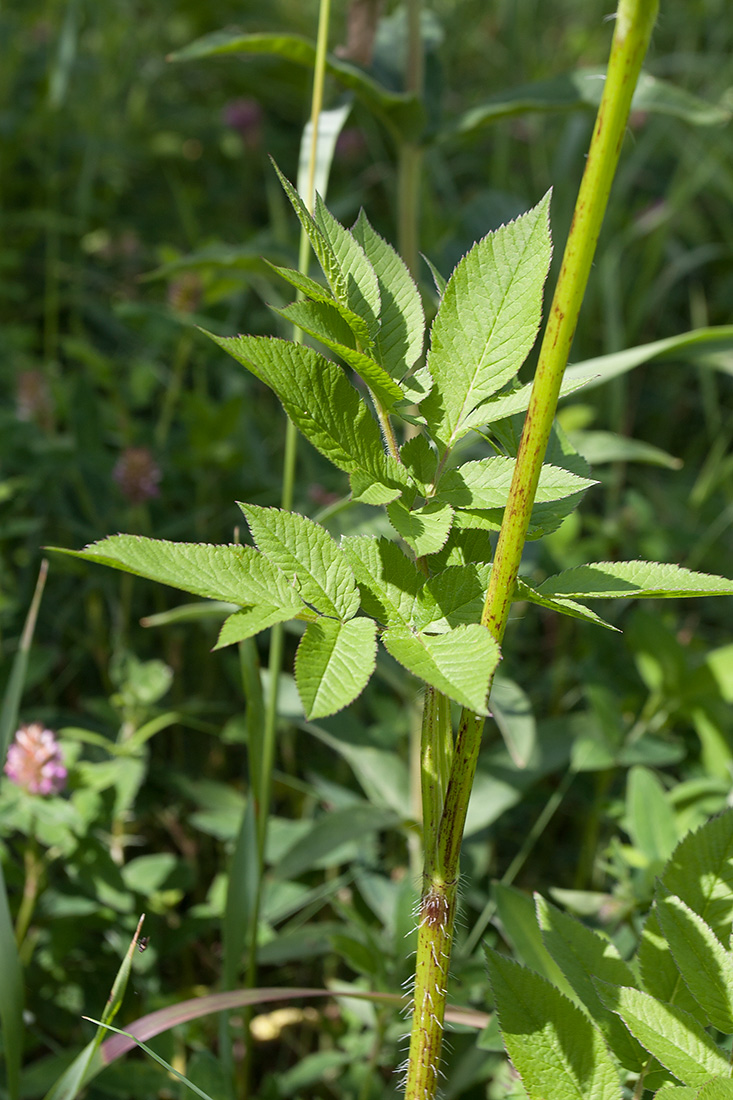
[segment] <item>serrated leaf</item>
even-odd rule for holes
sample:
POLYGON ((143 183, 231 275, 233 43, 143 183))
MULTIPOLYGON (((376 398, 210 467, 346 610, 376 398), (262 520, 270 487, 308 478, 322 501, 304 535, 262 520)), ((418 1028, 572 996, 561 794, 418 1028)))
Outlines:
POLYGON ((414 626, 418 631, 427 630, 432 633, 443 633, 459 625, 479 622, 484 605, 489 573, 489 568, 473 564, 448 567, 426 581, 418 596, 414 612, 414 626))
POLYGON ((374 506, 380 506, 388 503, 396 499, 401 495, 402 489, 392 486, 385 485, 372 479, 369 475, 360 471, 351 473, 349 477, 352 501, 374 506))
POLYGON ((351 232, 363 249, 372 266, 378 281, 381 305, 376 345, 379 361, 394 378, 401 379, 420 357, 423 348, 425 321, 421 298, 408 269, 399 255, 373 228, 362 210, 351 232))
POLYGON ((408 476, 398 463, 384 452, 379 428, 364 402, 339 367, 310 348, 274 338, 245 336, 222 338, 208 334, 220 346, 270 387, 276 394, 290 418, 316 448, 338 468, 350 474, 360 475, 366 483, 376 483, 399 494, 408 476))
POLYGON ((251 547, 236 545, 220 545, 177 543, 131 535, 115 535, 95 543, 78 552, 56 547, 61 553, 95 562, 165 584, 178 589, 211 599, 227 601, 241 605, 262 604, 277 605, 292 612, 291 617, 304 609, 303 603, 284 575, 266 558, 251 547))
POLYGON ((612 1051, 626 1069, 637 1073, 647 1061, 647 1056, 641 1046, 630 1034, 617 1015, 604 1006, 593 983, 593 977, 614 985, 635 985, 634 974, 610 941, 571 916, 562 912, 539 895, 535 895, 537 917, 546 947, 602 1031, 612 1051))
MULTIPOLYGON (((491 509, 505 507, 516 463, 515 459, 503 456, 497 456, 466 463, 460 467, 449 470, 441 477, 437 489, 437 496, 458 508, 491 509)), ((537 505, 562 499, 584 490, 598 482, 545 463, 541 470, 535 501, 537 505)))
POLYGON ((361 590, 362 606, 366 613, 388 626, 397 625, 406 626, 411 620, 416 597, 425 582, 425 577, 417 568, 414 562, 407 558, 397 544, 386 539, 366 536, 346 536, 341 539, 341 548, 352 568, 361 590))
POLYGON ((265 556, 275 564, 289 580, 304 601, 322 614, 345 620, 354 616, 359 608, 360 599, 354 575, 346 559, 328 532, 318 524, 302 515, 277 509, 238 503, 246 518, 255 543, 265 556))
POLYGON ((452 699, 479 714, 488 715, 487 702, 491 678, 500 658, 499 646, 486 628, 477 624, 458 627, 446 634, 436 635, 417 634, 403 627, 390 627, 381 638, 388 652, 401 664, 416 676, 452 699))
MULTIPOLYGON (((477 407, 471 415, 467 418, 466 425, 471 428, 478 428, 527 411, 534 382, 528 383, 498 397, 489 399, 477 407)), ((558 396, 558 400, 588 385, 588 378, 571 379, 567 381, 564 376, 558 396)))
POLYGON ((526 600, 553 611, 597 625, 616 632, 620 632, 618 628, 607 622, 583 605, 563 597, 554 598, 543 596, 522 579, 516 578, 513 600, 526 600))
POLYGON ((618 1076, 606 1049, 601 1033, 583 1013, 545 979, 487 947, 486 954, 490 980, 506 1050, 521 1078, 530 1100, 620 1100, 621 1092, 618 1076))
POLYGON ((273 311, 315 337, 337 354, 356 372, 369 387, 382 405, 390 412, 396 401, 402 400, 404 396, 402 389, 372 357, 359 351, 352 346, 351 330, 344 324, 345 331, 338 323, 343 321, 340 314, 325 304, 309 302, 296 302, 281 310, 273 311))
POLYGON ((344 282, 344 297, 337 295, 349 308, 364 320, 370 335, 370 341, 374 340, 379 329, 379 319, 381 308, 379 285, 376 274, 362 247, 350 231, 340 224, 329 211, 320 196, 316 196, 314 219, 324 237, 328 242, 337 260, 344 282))
POLYGON ((479 241, 456 267, 448 283, 431 331, 431 345, 427 363, 435 384, 429 396, 422 402, 421 411, 430 426, 431 435, 445 451, 469 430, 464 423, 476 407, 499 390, 516 375, 535 340, 541 319, 542 293, 551 255, 548 215, 549 193, 534 209, 479 241))
POLYGON ((503 932, 514 953, 523 964, 550 982, 570 1000, 579 1005, 579 999, 559 966, 546 948, 537 919, 534 903, 530 897, 515 888, 499 883, 493 883, 492 890, 503 932))
POLYGON ((387 411, 391 410, 396 401, 402 400, 404 396, 402 389, 372 357, 357 350, 352 346, 351 331, 337 312, 325 304, 309 302, 295 302, 283 309, 273 311, 319 340, 343 359, 345 363, 358 373, 387 411))
POLYGON ((651 597, 664 598, 715 595, 733 595, 733 581, 722 577, 695 572, 674 564, 639 561, 623 562, 601 562, 570 569, 549 578, 538 587, 540 594, 569 596, 575 598, 587 598, 651 597))
POLYGON ((282 173, 274 160, 272 162, 281 184, 309 240, 323 272, 336 299, 347 305, 346 290, 346 279, 330 243, 311 215, 302 198, 290 182, 282 173))
POLYGON ((308 720, 321 718, 335 713, 349 704, 362 692, 373 672, 376 658, 376 624, 372 619, 361 617, 342 623, 332 619, 322 618, 308 626, 298 647, 295 664, 296 685, 308 720))
POLYGON ((451 528, 453 517, 453 509, 449 504, 433 499, 419 508, 411 510, 398 500, 387 505, 387 513, 390 521, 397 532, 411 548, 417 557, 436 553, 445 543, 451 528))
POLYGON ((420 486, 423 492, 433 483, 437 468, 437 457, 424 434, 419 434, 411 437, 400 447, 400 457, 403 464, 420 486))
POLYGON ((701 1086, 712 1076, 729 1074, 728 1062, 715 1043, 693 1016, 674 1005, 663 1003, 647 993, 628 987, 611 987, 599 981, 597 987, 601 1001, 608 1008, 618 1013, 630 1031, 649 1052, 684 1085, 701 1086))
POLYGON ((659 922, 687 988, 696 1000, 709 1023, 724 1034, 733 1034, 733 963, 729 953, 706 923, 675 894, 658 898, 656 909, 659 922))
POLYGON ((432 275, 436 290, 438 295, 438 299, 441 300, 445 292, 447 281, 438 270, 428 257, 421 253, 423 259, 427 265, 432 275))
POLYGON ((264 605, 255 605, 229 615, 222 625, 217 641, 213 649, 217 650, 245 640, 276 624, 294 618, 292 611, 280 607, 264 605))
MULTIPOLYGON (((696 1100, 733 1100, 733 1081, 728 1077, 720 1077, 712 1079, 704 1084, 698 1091, 696 1095, 696 1100)), ((673 1098, 673 1100, 678 1100, 678 1098, 673 1098)))

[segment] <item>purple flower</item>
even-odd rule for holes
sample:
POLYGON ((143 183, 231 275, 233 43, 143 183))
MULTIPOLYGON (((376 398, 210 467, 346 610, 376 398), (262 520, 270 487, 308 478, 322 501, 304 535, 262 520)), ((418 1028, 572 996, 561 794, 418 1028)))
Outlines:
POLYGON ((226 104, 222 112, 222 120, 225 125, 239 133, 246 147, 253 149, 258 148, 261 140, 262 120, 263 115, 262 108, 259 102, 252 98, 239 98, 226 104))
POLYGON ((30 793, 46 795, 59 793, 66 784, 67 772, 63 764, 60 746, 53 732, 45 728, 41 723, 35 722, 20 727, 8 751, 4 771, 13 783, 30 793))
POLYGON ((116 463, 112 475, 114 480, 130 503, 138 504, 159 495, 158 485, 161 478, 161 472, 148 447, 127 447, 122 453, 116 463))

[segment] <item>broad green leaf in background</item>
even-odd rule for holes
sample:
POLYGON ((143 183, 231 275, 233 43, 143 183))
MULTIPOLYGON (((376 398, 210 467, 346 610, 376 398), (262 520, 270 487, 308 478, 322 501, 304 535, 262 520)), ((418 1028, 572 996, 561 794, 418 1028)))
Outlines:
POLYGON ((380 293, 380 324, 376 342, 380 362, 394 378, 401 379, 419 358, 423 348, 425 323, 422 302, 417 288, 406 266, 397 252, 372 227, 362 209, 351 232, 363 249, 376 274, 380 293))
POLYGON ((400 492, 408 476, 399 464, 384 453, 379 427, 364 402, 339 367, 310 348, 274 338, 244 336, 221 338, 209 334, 213 340, 265 383, 275 392, 290 418, 315 447, 338 468, 348 473, 362 476, 369 485, 377 484, 400 492))
MULTIPOLYGON (((440 137, 470 134, 503 118, 535 112, 547 113, 562 110, 597 109, 604 86, 605 73, 594 69, 581 69, 547 80, 516 87, 472 108, 446 127, 440 137)), ((728 106, 709 103, 669 83, 642 72, 639 77, 632 102, 632 109, 670 115, 696 125, 720 125, 730 120, 731 112, 728 106)))
POLYGON ((487 629, 477 624, 457 627, 446 634, 436 635, 419 634, 402 627, 390 627, 382 636, 383 645, 396 660, 416 676, 444 694, 479 714, 488 715, 487 701, 491 677, 500 659, 499 647, 487 629))
POLYGON ((562 912, 539 895, 535 895, 537 917, 545 946, 601 1029, 613 1053, 625 1068, 633 1072, 639 1072, 647 1060, 647 1055, 615 1013, 605 1007, 599 997, 592 979, 596 978, 615 985, 635 985, 634 973, 610 941, 571 916, 562 912))
MULTIPOLYGON (((313 184, 314 192, 326 197, 330 172, 338 138, 352 109, 353 99, 349 96, 345 102, 334 108, 319 111, 316 130, 316 143, 313 184)), ((313 131, 313 120, 309 118, 303 130, 300 147, 297 183, 298 193, 307 198, 310 209, 313 197, 306 195, 310 175, 313 131)))
POLYGON ((292 610, 293 616, 303 609, 303 603, 284 575, 264 556, 252 548, 236 544, 224 545, 177 543, 134 535, 114 535, 94 543, 80 551, 53 548, 69 556, 95 562, 165 584, 209 599, 229 601, 243 606, 253 604, 277 605, 292 610))
POLYGON ((610 1009, 618 1014, 638 1041, 667 1069, 683 1084, 698 1087, 715 1075, 728 1076, 730 1071, 724 1054, 693 1016, 674 1005, 663 1003, 648 994, 635 988, 623 987, 614 988, 598 981, 597 988, 601 1001, 610 1009))
MULTIPOLYGON (((395 137, 405 139, 417 137, 423 128, 425 115, 421 101, 412 93, 394 92, 381 85, 355 65, 330 55, 326 61, 326 71, 352 92, 388 127, 395 137)), ((237 31, 221 30, 204 36, 169 56, 170 61, 189 61, 231 53, 268 54, 285 59, 313 71, 316 53, 313 43, 302 36, 279 34, 243 34, 237 31)))
POLYGON ((257 547, 280 570, 304 600, 322 614, 348 620, 355 615, 360 603, 359 594, 353 572, 338 546, 326 530, 314 521, 302 515, 275 508, 268 508, 239 502, 239 506, 244 514, 257 547))
POLYGON ((663 787, 652 771, 641 766, 636 766, 630 769, 628 776, 625 826, 635 846, 652 865, 666 861, 671 855, 679 840, 679 836, 674 812, 663 787))
POLYGON ((291 848, 286 851, 274 869, 275 877, 282 879, 294 878, 315 866, 326 856, 335 851, 349 841, 360 840, 373 833, 397 826, 401 820, 400 816, 391 810, 365 804, 351 806, 343 810, 333 810, 316 820, 306 835, 299 838, 291 848))
POLYGON ((342 622, 324 617, 309 625, 298 647, 295 664, 296 683, 308 720, 331 715, 351 703, 362 691, 370 679, 376 661, 376 623, 371 619, 361 617, 342 622))
POLYGON ((733 581, 722 577, 695 572, 674 564, 639 561, 623 562, 601 562, 570 569, 547 579, 537 588, 540 594, 568 596, 573 598, 590 599, 628 597, 672 597, 722 595, 733 595, 733 581))
POLYGON ((468 430, 466 420, 478 405, 497 392, 516 375, 535 340, 541 319, 542 293, 551 255, 548 194, 535 208, 476 243, 452 272, 432 327, 428 366, 435 385, 421 406, 432 436, 442 450, 449 450, 468 430))
POLYGON ((342 537, 341 547, 351 566, 361 590, 362 604, 364 611, 385 625, 407 625, 411 622, 416 596, 425 582, 425 577, 395 542, 382 538, 356 535, 342 537))
POLYGON ((617 1072, 606 1049, 602 1034, 580 1009, 544 978, 486 947, 489 975, 505 1048, 531 1100, 564 1100, 574 1098, 585 1100, 621 1100, 621 1090, 617 1072))
POLYGON ((701 366, 710 365, 731 373, 730 353, 733 348, 733 326, 719 326, 698 329, 570 365, 564 373, 564 383, 580 382, 589 390, 631 370, 644 363, 656 360, 663 361, 699 362, 701 366))
POLYGON ((710 1024, 724 1034, 733 1034, 733 961, 727 948, 723 946, 704 920, 675 895, 657 898, 656 913, 662 929, 683 979, 710 1024))

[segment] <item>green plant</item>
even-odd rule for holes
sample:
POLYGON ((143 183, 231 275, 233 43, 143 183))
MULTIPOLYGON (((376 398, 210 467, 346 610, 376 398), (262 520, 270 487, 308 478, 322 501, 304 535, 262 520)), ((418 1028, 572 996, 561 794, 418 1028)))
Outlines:
POLYGON ((553 1100, 570 1095, 620 1097, 622 1083, 639 1098, 646 1089, 664 1099, 731 1097, 730 1041, 720 1037, 733 1035, 733 962, 730 951, 733 892, 730 855, 733 842, 733 811, 728 809, 679 841, 657 880, 653 906, 643 926, 635 959, 626 963, 613 943, 540 897, 535 898, 536 918, 524 922, 525 944, 531 945, 533 971, 487 947, 489 975, 505 1046, 531 1100, 553 1100))
POLYGON ((350 479, 352 502, 385 509, 387 520, 410 554, 391 538, 356 534, 335 542, 325 527, 295 512, 241 504, 255 546, 176 544, 122 534, 72 554, 240 607, 223 622, 217 646, 241 643, 277 623, 296 619, 306 625, 295 660, 295 678, 307 719, 339 712, 362 692, 374 670, 377 642, 426 686, 422 746, 424 884, 420 910, 412 1043, 407 1080, 407 1097, 431 1097, 437 1088, 446 985, 454 924, 460 843, 489 698, 510 603, 520 599, 607 626, 583 601, 620 597, 733 594, 732 583, 667 565, 617 561, 573 568, 548 579, 537 589, 516 576, 524 540, 552 532, 576 506, 591 483, 586 465, 552 421, 563 370, 611 181, 633 88, 654 17, 648 6, 622 2, 598 128, 546 333, 534 391, 515 382, 539 326, 542 292, 550 257, 547 196, 535 209, 480 241, 457 266, 441 295, 425 367, 421 363, 425 324, 419 294, 404 263, 362 215, 348 232, 318 199, 312 215, 284 176, 281 181, 322 268, 325 285, 291 269, 276 269, 305 299, 277 312, 316 339, 359 375, 367 393, 351 385, 342 368, 305 345, 261 337, 213 338, 275 393, 291 419, 315 447, 350 479), (466 460, 467 437, 478 431, 495 455, 466 460), (451 730, 451 700, 463 707, 455 742, 451 730), (516 418, 530 408, 521 444, 516 418), (490 532, 501 531, 493 555, 490 532), (403 442, 394 425, 409 429, 403 442))

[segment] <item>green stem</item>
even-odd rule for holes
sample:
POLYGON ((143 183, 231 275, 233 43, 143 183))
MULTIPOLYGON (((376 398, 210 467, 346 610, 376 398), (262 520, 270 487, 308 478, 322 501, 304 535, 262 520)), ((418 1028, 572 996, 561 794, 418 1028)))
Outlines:
MULTIPOLYGON (((497 546, 482 619, 497 640, 502 642, 540 473, 556 409, 558 395, 624 135, 633 93, 657 13, 657 0, 620 0, 604 89, 560 273, 542 346, 512 483, 497 546)), ((437 1090, 448 960, 453 936, 453 923, 461 841, 481 744, 484 719, 464 709, 459 725, 454 758, 438 833, 434 873, 426 875, 419 928, 413 1020, 405 1100, 433 1100, 437 1090)), ((426 842, 426 860, 430 859, 430 849, 426 842)))
MULTIPOLYGON (((398 249, 412 275, 416 279, 419 259, 420 190, 423 159, 423 146, 413 142, 404 142, 400 145, 398 159, 397 210, 398 232, 398 249)), ((424 82, 424 63, 421 30, 421 0, 408 0, 407 13, 408 47, 404 89, 422 97, 424 82)))
MULTIPOLYGON (((257 979, 257 941, 264 875, 264 863, 272 794, 272 779, 275 761, 278 706, 278 690, 284 650, 284 631, 281 623, 271 629, 269 660, 269 681, 262 739, 255 754, 259 764, 259 775, 253 786, 259 797, 257 812, 257 854, 258 864, 257 887, 253 901, 248 932, 248 958, 245 987, 254 989, 257 979)), ((302 197, 309 211, 313 212, 319 122, 322 109, 330 15, 330 0, 321 0, 320 7, 311 109, 311 140, 307 194, 302 197)), ((283 510, 291 510, 293 502, 297 455, 297 430, 289 417, 286 423, 281 504, 283 510)), ((243 1015, 247 1053, 242 1094, 245 1100, 250 1090, 251 1061, 249 1043, 249 1022, 252 1011, 250 1007, 243 1015)), ((310 248, 307 234, 301 229, 299 252, 299 270, 307 275, 310 256, 310 248)), ((293 336, 296 343, 302 339, 301 331, 295 328, 293 336)))

